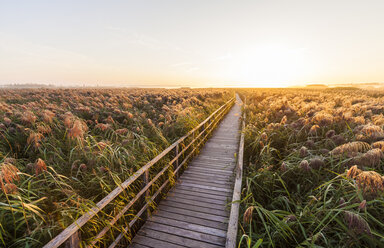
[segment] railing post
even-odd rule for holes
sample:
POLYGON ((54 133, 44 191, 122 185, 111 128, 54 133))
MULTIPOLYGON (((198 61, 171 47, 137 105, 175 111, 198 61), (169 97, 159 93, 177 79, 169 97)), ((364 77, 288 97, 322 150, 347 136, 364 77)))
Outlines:
POLYGON ((193 141, 192 148, 194 151, 193 150, 193 155, 191 156, 195 156, 196 152, 195 147, 196 149, 196 142, 194 141, 196 137, 196 129, 193 133, 192 138, 192 143, 193 141))
MULTIPOLYGON (((175 160, 174 167, 174 172, 179 166, 179 158, 177 156, 179 155, 179 144, 177 144, 175 148, 175 157, 177 157, 176 162, 175 160)), ((174 175, 175 177, 175 181, 178 177, 179 171, 177 171, 175 175, 174 175)))
MULTIPOLYGON (((143 176, 144 188, 149 182, 149 171, 148 169, 144 172, 143 176)), ((145 203, 149 200, 150 192, 150 188, 148 188, 145 192, 144 196, 145 198, 145 203)), ((149 218, 150 216, 150 209, 148 206, 146 213, 147 211, 147 216, 145 217, 149 218)))
POLYGON ((69 239, 67 241, 65 245, 66 248, 80 248, 81 238, 80 240, 80 235, 79 231, 77 231, 72 235, 71 235, 69 239))

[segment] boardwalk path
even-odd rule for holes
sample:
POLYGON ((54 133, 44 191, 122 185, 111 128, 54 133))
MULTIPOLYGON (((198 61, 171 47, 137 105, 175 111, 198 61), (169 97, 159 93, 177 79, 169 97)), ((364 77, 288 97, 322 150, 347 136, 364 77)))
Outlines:
POLYGON ((198 156, 192 161, 184 172, 175 186, 170 192, 166 199, 162 200, 157 210, 147 221, 134 238, 130 247, 138 248, 143 247, 169 248, 178 247, 194 247, 203 248, 210 247, 214 248, 219 247, 224 247, 225 245, 229 212, 227 205, 232 199, 233 184, 233 173, 236 162, 235 154, 238 150, 241 108, 241 100, 237 97, 237 102, 220 124, 211 137, 207 142, 198 156))

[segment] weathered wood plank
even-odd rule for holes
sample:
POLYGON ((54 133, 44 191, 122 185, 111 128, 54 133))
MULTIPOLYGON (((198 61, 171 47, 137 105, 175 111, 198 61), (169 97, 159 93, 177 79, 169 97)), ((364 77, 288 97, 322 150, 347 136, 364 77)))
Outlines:
POLYGON ((212 155, 226 155, 228 159, 230 159, 234 152, 235 151, 236 151, 235 149, 227 148, 214 148, 210 147, 208 148, 203 150, 200 154, 200 155, 210 157, 212 157, 212 155), (202 155, 205 154, 207 155, 202 155))
POLYGON ((129 246, 132 248, 152 248, 152 247, 139 244, 135 243, 134 243, 129 246))
POLYGON ((232 189, 229 189, 217 187, 211 186, 199 185, 191 183, 183 182, 183 186, 187 186, 204 189, 215 191, 225 192, 230 193, 232 193, 232 189))
POLYGON ((193 172, 189 170, 183 173, 183 175, 188 176, 190 175, 197 176, 195 175, 200 176, 212 178, 223 179, 230 181, 233 181, 234 176, 232 175, 215 175, 217 174, 211 175, 213 174, 208 174, 201 172, 193 172))
POLYGON ((199 192, 186 190, 185 189, 175 188, 173 192, 178 193, 180 193, 187 196, 194 196, 200 198, 206 198, 216 200, 224 201, 228 201, 228 202, 232 199, 230 195, 228 196, 224 196, 208 194, 203 192, 199 192))
POLYGON ((223 205, 222 204, 208 203, 200 201, 186 199, 178 197, 173 196, 167 198, 168 201, 175 202, 183 204, 187 204, 193 206, 204 207, 208 209, 214 209, 221 210, 223 209, 223 205))
POLYGON ((187 190, 197 192, 205 193, 213 195, 223 196, 226 197, 230 197, 231 199, 232 194, 227 192, 220 191, 216 191, 202 188, 200 188, 193 186, 181 185, 181 184, 175 187, 187 190))
POLYGON ((233 175, 233 173, 232 171, 228 171, 219 169, 214 169, 199 167, 190 167, 189 169, 190 171, 203 172, 210 173, 216 175, 214 174, 225 175, 233 175))
POLYGON ((199 161, 194 161, 189 165, 194 166, 199 165, 208 167, 212 166, 225 167, 223 168, 227 167, 234 166, 237 164, 234 162, 220 162, 204 161, 205 162, 199 161))
POLYGON ((232 182, 217 180, 205 178, 192 177, 188 178, 185 177, 180 180, 183 182, 185 182, 209 185, 220 187, 231 188, 231 187, 233 184, 232 182))
POLYGON ((233 187, 231 187, 232 185, 226 182, 221 182, 217 180, 207 180, 195 178, 185 178, 181 179, 181 182, 190 183, 201 185, 211 186, 225 188, 230 189, 233 187))
POLYGON ((180 193, 171 192, 169 195, 169 197, 179 198, 189 200, 200 201, 206 203, 222 205, 226 205, 228 202, 225 200, 212 199, 212 198, 200 196, 196 196, 180 193))
POLYGON ((184 221, 176 220, 156 215, 155 215, 151 217, 150 221, 166 225, 171 226, 198 232, 204 233, 215 236, 222 237, 226 238, 226 231, 221 230, 216 228, 209 227, 196 224, 190 223, 184 221))
POLYGON ((193 205, 193 206, 176 202, 173 201, 163 200, 161 204, 165 204, 164 205, 176 208, 179 208, 193 211, 198 212, 216 215, 224 217, 228 217, 229 215, 229 213, 223 209, 224 210, 220 210, 202 207, 196 206, 193 205))
POLYGON ((191 167, 196 168, 202 168, 206 169, 204 168, 212 169, 216 170, 225 171, 233 172, 235 165, 226 165, 228 166, 220 165, 212 165, 204 164, 206 165, 202 164, 194 164, 192 165, 191 166, 191 167))
POLYGON ((164 205, 161 204, 158 209, 158 211, 163 211, 175 213, 184 215, 189 216, 196 217, 208 220, 217 221, 223 223, 227 223, 228 221, 228 217, 219 216, 214 214, 204 213, 195 211, 187 210, 189 209, 176 208, 164 204, 164 205))
POLYGON ((188 172, 197 173, 201 173, 215 177, 217 174, 217 176, 226 177, 234 177, 234 175, 233 171, 226 170, 219 168, 221 169, 207 168, 203 167, 191 166, 192 167, 188 168, 188 172))
POLYGON ((150 237, 157 240, 162 240, 174 243, 174 244, 181 245, 186 247, 207 248, 219 248, 224 246, 211 244, 203 241, 199 241, 192 239, 179 236, 167 233, 149 229, 145 229, 140 231, 139 232, 140 235, 150 237))
POLYGON ((212 180, 223 183, 228 183, 233 184, 234 181, 232 176, 224 177, 225 178, 221 177, 219 178, 217 177, 212 175, 198 174, 186 173, 188 174, 182 174, 184 175, 180 178, 193 178, 199 180, 207 180, 212 181, 212 180))
POLYGON ((166 218, 178 220, 194 224, 215 228, 226 231, 227 229, 228 224, 226 223, 199 218, 192 216, 183 215, 175 213, 164 211, 160 211, 156 212, 157 217, 158 216, 166 217, 166 218))
POLYGON ((145 228, 147 229, 159 231, 179 236, 193 239, 198 240, 202 240, 208 243, 219 245, 224 245, 225 243, 225 238, 207 234, 190 230, 175 227, 149 221, 148 221, 145 228))
POLYGON ((200 156, 196 158, 196 161, 207 160, 217 161, 220 162, 220 161, 227 162, 232 162, 236 160, 233 158, 215 158, 208 156, 200 156))
POLYGON ((156 239, 138 234, 137 234, 134 239, 133 242, 135 244, 145 245, 150 247, 157 248, 185 248, 185 246, 178 245, 168 242, 156 239))

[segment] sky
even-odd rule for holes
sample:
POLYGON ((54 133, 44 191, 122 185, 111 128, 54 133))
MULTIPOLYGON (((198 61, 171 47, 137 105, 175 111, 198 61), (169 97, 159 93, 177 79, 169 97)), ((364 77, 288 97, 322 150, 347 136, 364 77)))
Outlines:
POLYGON ((105 1, 91 0, 35 1, 0 0, 0 84, 19 83, 40 83, 67 86, 79 85, 92 86, 117 86, 166 87, 188 86, 193 87, 281 87, 311 83, 345 83, 384 82, 384 1, 380 0, 300 0, 187 0, 169 0, 105 1))

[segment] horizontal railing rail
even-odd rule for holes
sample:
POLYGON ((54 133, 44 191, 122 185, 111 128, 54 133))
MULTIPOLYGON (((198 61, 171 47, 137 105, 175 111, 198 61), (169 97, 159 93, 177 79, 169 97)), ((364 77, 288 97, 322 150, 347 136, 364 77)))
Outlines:
MULTIPOLYGON (((241 135, 238 152, 238 158, 236 167, 235 172, 235 181, 232 200, 227 232, 226 239, 226 248, 234 248, 236 247, 238 228, 239 211, 240 205, 241 196, 243 165, 244 145, 244 141, 245 119, 246 117, 245 112, 243 114, 241 135)), ((245 107, 245 99, 243 105, 245 107)))
MULTIPOLYGON (((115 247, 141 217, 147 211, 147 218, 150 214, 150 209, 157 197, 166 187, 171 185, 172 180, 177 178, 180 171, 196 153, 209 136, 216 126, 234 104, 236 98, 232 98, 216 110, 207 118, 197 126, 164 150, 149 162, 143 166, 90 209, 44 246, 44 248, 50 248, 59 247, 65 243, 67 247, 95 247, 102 239, 123 216, 127 215, 128 210, 132 211, 131 207, 141 199, 145 198, 141 203, 143 205, 129 222, 113 240, 109 247, 115 247), (104 228, 86 242, 81 240, 81 228, 89 222, 97 215, 102 213, 105 208, 122 193, 134 183, 138 181, 145 183, 140 191, 136 193, 122 209, 117 214, 113 215, 109 214, 108 216, 112 216, 104 228), (149 170, 163 158, 171 159, 164 167, 151 178, 149 170), (169 171, 171 176, 162 182, 159 182, 162 175, 169 171), (154 186, 158 181, 161 185, 152 196, 150 194, 154 186)), ((134 215, 129 211, 130 216, 134 215)))

